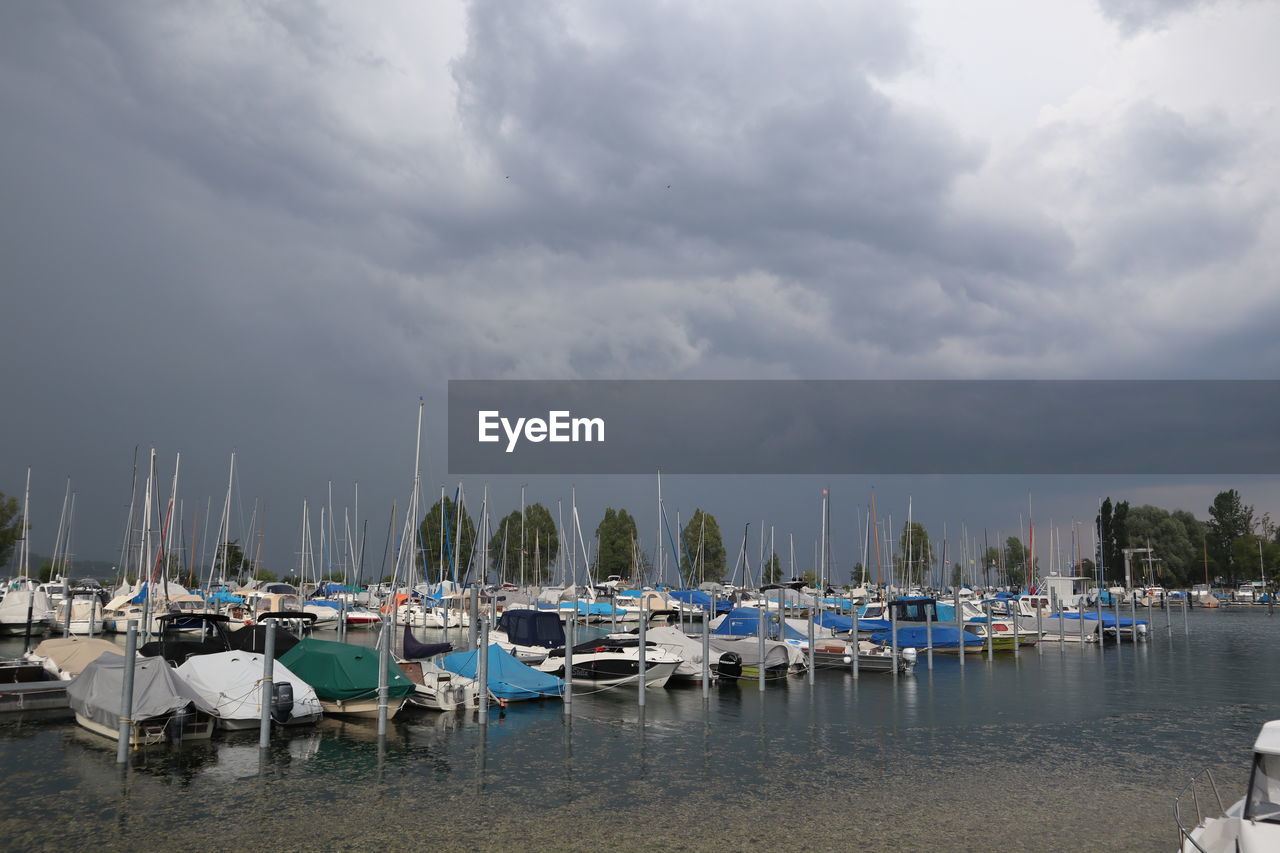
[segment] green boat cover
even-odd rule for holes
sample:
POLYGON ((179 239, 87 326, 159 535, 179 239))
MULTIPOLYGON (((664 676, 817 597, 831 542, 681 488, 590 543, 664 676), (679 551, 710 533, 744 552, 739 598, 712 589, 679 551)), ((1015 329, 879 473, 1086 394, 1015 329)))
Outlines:
MULTIPOLYGON (((378 650, 339 642, 305 638, 278 659, 293 673, 312 686, 320 699, 328 701, 345 701, 376 698, 378 685, 378 650)), ((392 663, 387 669, 388 693, 389 698, 404 698, 414 693, 416 686, 392 663)))

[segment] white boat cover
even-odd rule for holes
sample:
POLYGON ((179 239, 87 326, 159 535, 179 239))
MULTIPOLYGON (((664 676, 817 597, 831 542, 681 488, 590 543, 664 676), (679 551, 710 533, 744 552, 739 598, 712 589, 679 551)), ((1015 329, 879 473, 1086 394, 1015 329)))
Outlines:
MULTIPOLYGON (((88 664, 77 678, 68 684, 67 693, 72 710, 77 714, 111 728, 118 728, 126 661, 124 655, 105 653, 88 664)), ((161 716, 181 709, 189 704, 206 713, 214 713, 213 706, 182 680, 164 659, 147 657, 137 659, 134 676, 132 717, 140 721, 161 716)))
POLYGON ((71 637, 47 639, 41 642, 34 651, 34 656, 48 659, 58 671, 77 677, 88 665, 104 653, 121 655, 123 649, 118 645, 105 639, 72 636, 71 637))
MULTIPOLYGON (((215 708, 214 714, 220 718, 232 720, 261 719, 261 679, 263 671, 263 654, 235 651, 189 657, 176 671, 187 684, 215 708)), ((291 717, 296 718, 312 716, 323 712, 314 689, 280 662, 274 661, 272 677, 273 682, 287 682, 292 685, 294 702, 291 717)))
POLYGON ((27 588, 9 591, 0 603, 0 624, 25 624, 27 618, 28 602, 34 594, 34 599, 31 603, 32 621, 38 623, 46 619, 53 611, 47 595, 43 589, 37 589, 33 592, 27 588))

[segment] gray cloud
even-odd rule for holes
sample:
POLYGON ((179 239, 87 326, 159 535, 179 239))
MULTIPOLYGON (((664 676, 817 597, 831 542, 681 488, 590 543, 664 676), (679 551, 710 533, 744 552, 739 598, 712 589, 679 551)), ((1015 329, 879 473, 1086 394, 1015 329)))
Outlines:
POLYGON ((1099 9, 1118 26, 1123 33, 1132 35, 1144 30, 1158 28, 1175 16, 1199 6, 1215 2, 1217 0, 1098 0, 1099 9))
MULTIPOLYGON (((1280 307, 1248 292, 1273 238, 1274 176, 1257 167, 1269 122, 1199 116, 1147 98, 1108 122, 1051 122, 1006 161, 994 162, 992 140, 964 137, 941 116, 894 99, 881 84, 922 61, 912 19, 898 7, 872 2, 827 6, 633 4, 625 7, 472 3, 455 46, 422 48, 433 31, 391 9, 375 19, 335 6, 95 5, 47 3, 0 9, 0 100, 7 118, 0 145, 0 251, 11 307, 0 315, 0 335, 15 355, 14 399, 31 416, 5 424, 6 438, 45 470, 83 476, 99 543, 118 538, 120 485, 135 442, 182 448, 192 489, 217 493, 230 447, 244 452, 246 490, 264 492, 275 518, 292 518, 301 497, 359 477, 385 503, 407 491, 413 402, 423 390, 436 403, 444 378, 1093 376, 1120 354, 1133 376, 1198 375, 1208 358, 1223 375, 1274 375, 1280 361, 1266 324, 1180 313, 1166 279, 1198 270, 1261 317, 1280 307), (1138 295, 1173 305, 1181 326, 1122 327, 1096 307, 1120 279, 1138 295), (989 197, 966 189, 977 175, 1036 173, 1045 192, 989 197)), ((292 525, 271 534, 285 562, 292 525)), ((5 492, 21 479, 16 460, 2 472, 5 492)))

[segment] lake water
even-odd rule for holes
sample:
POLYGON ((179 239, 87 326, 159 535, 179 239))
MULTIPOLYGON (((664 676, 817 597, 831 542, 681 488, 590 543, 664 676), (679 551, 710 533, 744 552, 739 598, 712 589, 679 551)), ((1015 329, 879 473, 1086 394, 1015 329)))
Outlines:
MULTIPOLYGON (((1169 631, 1159 610, 1149 642, 1106 648, 1049 645, 992 660, 938 655, 930 672, 922 656, 913 676, 864 675, 856 683, 844 669, 818 672, 813 688, 800 676, 758 691, 754 682, 714 687, 705 704, 697 686, 650 691, 642 714, 634 687, 575 697, 570 720, 559 702, 513 704, 482 728, 471 715, 402 711, 381 746, 373 723, 326 720, 313 728, 274 732, 272 747, 260 756, 256 733, 216 734, 213 741, 137 752, 129 774, 116 767, 114 743, 80 729, 67 717, 0 716, 0 837, 5 849, 60 850, 556 849, 561 850, 859 850, 1172 851, 1177 845, 1171 799, 1194 772, 1209 765, 1228 804, 1242 795, 1253 741, 1262 722, 1280 716, 1276 661, 1280 621, 1261 608, 1191 612, 1189 638, 1176 610, 1169 631)), ((0 655, 20 653, 22 640, 4 640, 0 655)))

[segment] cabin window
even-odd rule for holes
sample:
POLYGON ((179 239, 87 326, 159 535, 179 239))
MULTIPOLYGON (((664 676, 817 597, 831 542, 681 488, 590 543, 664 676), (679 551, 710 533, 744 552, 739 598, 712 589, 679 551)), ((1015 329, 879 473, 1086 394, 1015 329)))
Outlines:
POLYGON ((1259 753, 1256 756, 1244 815, 1246 819, 1280 823, 1280 755, 1271 755, 1259 753))

